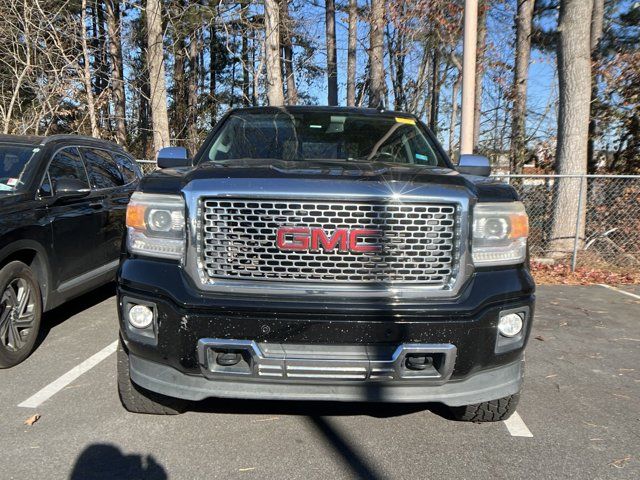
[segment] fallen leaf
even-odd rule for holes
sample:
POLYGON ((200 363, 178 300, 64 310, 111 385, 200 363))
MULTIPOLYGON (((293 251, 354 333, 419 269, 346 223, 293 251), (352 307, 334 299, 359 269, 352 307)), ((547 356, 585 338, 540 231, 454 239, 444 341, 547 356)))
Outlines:
POLYGON ((31 426, 38 421, 41 417, 41 415, 37 413, 25 420, 24 424, 30 426, 31 426))
POLYGON ((632 459, 631 455, 628 455, 623 458, 615 459, 611 462, 610 461, 609 465, 619 469, 621 469, 632 459))
POLYGON ((542 335, 538 335, 534 337, 536 338, 534 339, 541 341, 545 341, 545 339, 542 335))

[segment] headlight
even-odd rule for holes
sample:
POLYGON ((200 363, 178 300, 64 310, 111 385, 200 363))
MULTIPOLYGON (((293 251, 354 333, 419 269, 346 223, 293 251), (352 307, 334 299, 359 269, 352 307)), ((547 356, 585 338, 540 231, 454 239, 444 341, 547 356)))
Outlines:
POLYGON ((526 250, 528 231, 528 217, 522 202, 512 202, 508 203, 480 203, 475 206, 473 212, 473 225, 472 256, 475 266, 484 266, 507 265, 522 263, 526 257, 526 250))
POLYGON ((181 259, 184 253, 185 231, 185 206, 182 197, 173 195, 151 194, 135 192, 132 196, 127 209, 126 221, 127 227, 127 243, 128 249, 131 253, 171 259, 181 259))

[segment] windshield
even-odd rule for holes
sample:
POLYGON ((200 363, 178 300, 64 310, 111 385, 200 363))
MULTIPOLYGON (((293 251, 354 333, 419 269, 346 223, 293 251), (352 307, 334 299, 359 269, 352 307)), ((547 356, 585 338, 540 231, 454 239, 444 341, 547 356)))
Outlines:
POLYGON ((319 112, 292 113, 286 112, 250 113, 240 112, 229 116, 208 149, 206 160, 217 161, 240 159, 275 159, 288 161, 309 160, 378 161, 446 167, 447 165, 430 138, 411 118, 342 113, 338 114, 319 112))
POLYGON ((27 169, 27 166, 37 149, 32 146, 0 143, 0 194, 7 192, 12 192, 20 189, 23 185, 23 177, 27 169))

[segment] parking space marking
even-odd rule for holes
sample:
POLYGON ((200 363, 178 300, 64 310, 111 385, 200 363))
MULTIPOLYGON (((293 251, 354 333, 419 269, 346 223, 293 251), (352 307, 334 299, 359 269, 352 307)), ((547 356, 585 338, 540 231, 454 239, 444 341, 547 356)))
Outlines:
POLYGON ((115 352, 117 348, 118 341, 115 341, 75 367, 70 370, 23 402, 18 405, 18 407, 29 408, 36 408, 85 373, 115 352))
POLYGON ((519 412, 514 412, 513 415, 506 420, 503 421, 508 430, 511 436, 518 437, 527 437, 531 438, 533 435, 524 422, 518 413, 519 412))
POLYGON ((599 286, 627 295, 640 300, 640 295, 625 291, 609 285, 603 284, 599 284, 599 286))

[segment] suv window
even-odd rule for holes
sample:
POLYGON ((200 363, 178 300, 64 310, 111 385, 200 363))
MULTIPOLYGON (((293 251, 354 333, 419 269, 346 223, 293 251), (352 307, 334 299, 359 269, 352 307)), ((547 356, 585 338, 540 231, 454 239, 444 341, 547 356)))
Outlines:
POLYGON ((121 154, 114 153, 113 155, 117 164, 120 169, 122 175, 126 184, 132 183, 142 176, 141 172, 137 164, 133 160, 126 156, 121 154))
POLYGON ((111 188, 123 185, 125 183, 118 167, 115 161, 107 151, 97 149, 83 148, 82 150, 86 161, 91 182, 92 188, 97 189, 102 189, 111 188))
POLYGON ((53 158, 49 166, 47 174, 44 179, 41 188, 41 195, 47 196, 52 195, 52 193, 57 181, 61 179, 77 179, 84 182, 88 188, 89 184, 86 170, 78 149, 74 147, 69 147, 58 151, 53 158))

